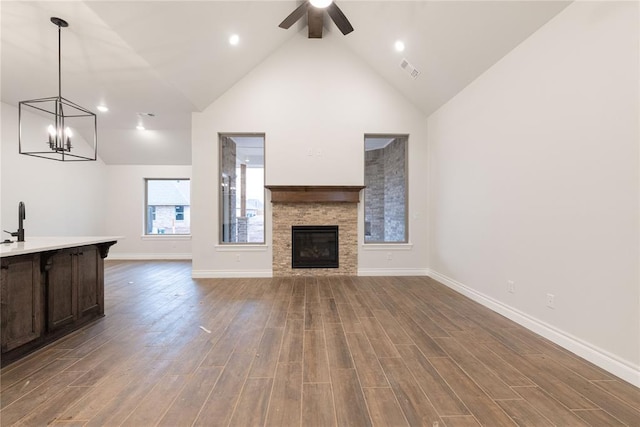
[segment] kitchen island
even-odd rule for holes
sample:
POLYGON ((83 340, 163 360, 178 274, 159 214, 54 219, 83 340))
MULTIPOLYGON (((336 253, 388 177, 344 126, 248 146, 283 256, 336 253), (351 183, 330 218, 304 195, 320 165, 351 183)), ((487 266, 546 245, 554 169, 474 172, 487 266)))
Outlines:
POLYGON ((104 261, 111 246, 117 242, 118 237, 33 237, 24 242, 1 243, 0 248, 1 273, 0 278, 0 340, 1 362, 3 366, 63 336, 104 315, 104 261))

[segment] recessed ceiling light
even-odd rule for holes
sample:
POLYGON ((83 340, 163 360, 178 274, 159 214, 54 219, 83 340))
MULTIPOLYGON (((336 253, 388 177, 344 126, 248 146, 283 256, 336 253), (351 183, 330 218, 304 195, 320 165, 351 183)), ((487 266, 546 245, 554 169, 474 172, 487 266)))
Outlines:
POLYGON ((334 0, 310 0, 310 2, 314 7, 319 8, 325 8, 329 6, 333 1, 334 0))
POLYGON ((229 43, 232 45, 238 45, 240 39, 238 35, 236 34, 234 34, 229 37, 229 43))
POLYGON ((401 52, 405 50, 405 43, 399 40, 395 42, 394 46, 396 51, 401 52))
POLYGON ((145 129, 145 127, 141 124, 140 124, 136 126, 136 129, 140 131, 144 131, 145 129))
POLYGON ((99 105, 96 107, 98 111, 103 112, 108 112, 109 110, 109 108, 107 106, 103 105, 99 105))

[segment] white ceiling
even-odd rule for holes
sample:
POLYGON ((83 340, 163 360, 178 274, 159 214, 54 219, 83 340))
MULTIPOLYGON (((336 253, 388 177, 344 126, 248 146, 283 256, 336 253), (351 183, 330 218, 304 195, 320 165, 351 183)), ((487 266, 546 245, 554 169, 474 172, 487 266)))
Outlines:
MULTIPOLYGON (((99 113, 99 155, 108 164, 191 164, 190 115, 207 107, 263 60, 298 32, 307 33, 303 22, 285 31, 277 26, 299 3, 295 1, 237 1, 4 1, 1 6, 1 100, 14 106, 21 100, 54 96, 57 92, 57 29, 48 19, 53 16, 62 17, 71 25, 62 32, 63 96, 94 111, 97 104, 106 103, 110 109, 109 113, 99 113), (154 112, 155 118, 143 118, 147 131, 135 131, 140 112, 154 112), (228 37, 236 32, 242 38, 238 46, 229 46, 228 37)), ((570 3, 566 1, 376 1, 338 0, 339 5, 356 30, 347 36, 342 36, 330 20, 325 18, 326 31, 337 34, 342 43, 428 116, 570 3), (421 72, 417 79, 411 79, 399 65, 404 57, 421 72), (402 54, 392 50, 397 38, 405 41, 406 49, 402 54)))

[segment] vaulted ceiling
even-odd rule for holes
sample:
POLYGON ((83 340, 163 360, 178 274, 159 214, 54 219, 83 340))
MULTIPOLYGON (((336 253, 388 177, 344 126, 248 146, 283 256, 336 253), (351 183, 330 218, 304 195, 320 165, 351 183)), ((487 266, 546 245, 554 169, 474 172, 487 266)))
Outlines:
MULTIPOLYGON (((306 37, 305 19, 286 31, 277 26, 300 2, 292 1, 235 1, 23 1, 1 2, 1 101, 14 106, 21 100, 53 96, 57 93, 57 29, 48 19, 54 15, 67 20, 71 25, 62 32, 63 96, 95 111, 96 104, 107 104, 110 111, 99 115, 99 155, 108 164, 191 164, 190 139, 191 113, 204 109, 292 37, 306 37), (140 117, 149 130, 142 132, 134 130, 140 117), (233 47, 228 41, 231 34, 240 35, 240 43, 233 47), (155 117, 140 116, 139 113, 154 113, 155 117)), ((566 1, 378 1, 338 0, 339 5, 356 30, 344 37, 329 19, 325 19, 325 31, 366 63, 427 116, 446 102, 570 3, 566 1), (404 58, 421 73, 414 80, 399 65, 404 58), (406 47, 404 53, 393 50, 395 40, 402 40, 406 47)), ((321 38, 308 43, 323 43, 321 38)))

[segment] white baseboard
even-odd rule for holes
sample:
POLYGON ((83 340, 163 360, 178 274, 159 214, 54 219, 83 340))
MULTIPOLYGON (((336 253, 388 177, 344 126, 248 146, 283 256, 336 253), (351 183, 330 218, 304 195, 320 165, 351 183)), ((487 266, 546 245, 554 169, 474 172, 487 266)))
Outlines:
POLYGON ((427 269, 395 268, 358 268, 358 276, 429 276, 429 270, 427 269))
POLYGON ((108 254, 107 260, 192 260, 192 253, 122 253, 112 252, 108 254))
POLYGON ((435 271, 429 270, 428 275, 450 288, 494 311, 510 319, 524 327, 548 339, 566 349, 634 385, 640 388, 640 366, 635 365, 568 333, 507 305, 495 299, 485 295, 465 285, 435 271))
POLYGON ((272 270, 244 270, 240 271, 234 270, 192 270, 192 278, 269 278, 273 277, 272 270))

